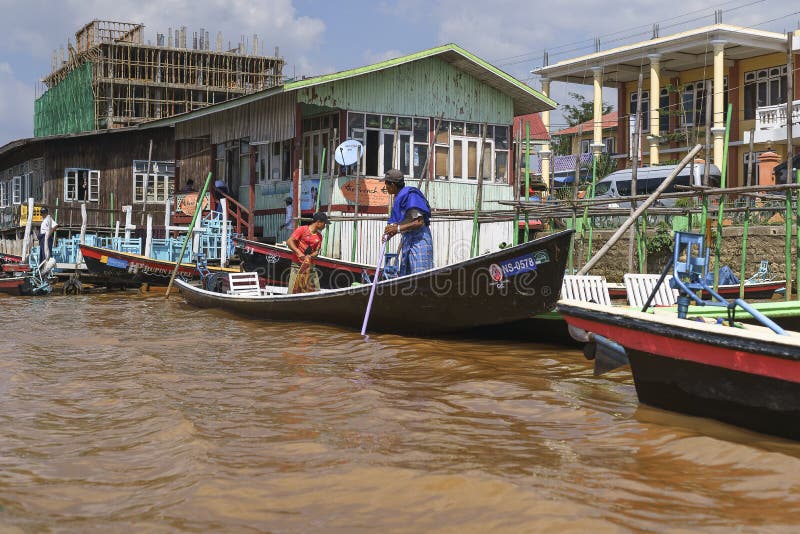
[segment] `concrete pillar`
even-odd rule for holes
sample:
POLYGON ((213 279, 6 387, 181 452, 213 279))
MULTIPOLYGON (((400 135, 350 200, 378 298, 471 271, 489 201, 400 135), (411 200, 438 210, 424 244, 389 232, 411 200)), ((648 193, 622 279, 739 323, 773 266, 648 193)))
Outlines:
POLYGON ((602 76, 603 71, 602 67, 592 67, 593 75, 594 96, 593 121, 593 138, 592 149, 596 156, 602 151, 602 76))
POLYGON ((721 168, 723 158, 725 125, 724 116, 725 110, 723 109, 724 103, 724 48, 727 41, 721 40, 711 40, 714 51, 713 71, 714 75, 713 80, 713 126, 712 130, 713 140, 713 163, 721 168))
MULTIPOLYGON (((549 192, 551 189, 551 168, 550 164, 551 148, 549 141, 550 131, 550 111, 542 111, 542 120, 547 137, 546 142, 539 153, 541 160, 541 169, 542 179, 549 192)), ((545 77, 541 78, 542 86, 542 93, 549 98, 550 94, 550 79, 545 77)))
POLYGON ((603 67, 592 67, 592 72, 594 75, 594 116, 593 120, 594 130, 594 134, 592 137, 592 145, 603 145, 603 67))
POLYGON ((780 158, 778 154, 772 151, 768 151, 759 155, 758 160, 758 175, 759 173, 758 185, 775 185, 775 179, 773 174, 774 168, 778 165, 780 158))
POLYGON ((655 53, 647 55, 650 60, 650 133, 648 137, 649 145, 649 161, 651 165, 659 165, 659 136, 660 138, 659 123, 660 85, 660 62, 661 54, 655 53))

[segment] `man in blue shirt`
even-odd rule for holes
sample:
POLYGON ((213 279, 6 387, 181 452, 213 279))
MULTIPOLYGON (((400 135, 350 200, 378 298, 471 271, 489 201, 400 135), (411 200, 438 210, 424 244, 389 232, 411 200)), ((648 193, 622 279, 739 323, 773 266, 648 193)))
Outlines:
POLYGON ((403 172, 396 169, 387 170, 384 178, 388 194, 396 195, 389 220, 384 232, 387 239, 401 233, 401 256, 399 266, 399 276, 411 274, 433 269, 433 250, 431 233, 429 228, 430 224, 431 209, 422 192, 418 188, 405 186, 403 172))

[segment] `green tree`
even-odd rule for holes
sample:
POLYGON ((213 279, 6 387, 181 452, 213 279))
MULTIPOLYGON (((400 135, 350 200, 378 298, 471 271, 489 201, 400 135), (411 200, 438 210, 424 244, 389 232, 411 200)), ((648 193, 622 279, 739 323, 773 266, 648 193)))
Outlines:
MULTIPOLYGON (((567 122, 568 126, 572 127, 593 119, 593 102, 578 93, 570 92, 569 95, 575 102, 574 104, 565 104, 561 106, 564 118, 567 122)), ((551 144, 554 155, 568 155, 572 154, 572 135, 553 136, 551 144)), ((613 106, 604 102, 602 105, 602 116, 613 110, 613 106)))
MULTIPOLYGON (((574 126, 593 119, 593 102, 578 93, 570 92, 569 95, 575 102, 575 104, 566 104, 562 105, 563 115, 569 126, 574 126)), ((604 102, 602 105, 602 115, 608 114, 613 110, 613 106, 604 102)))

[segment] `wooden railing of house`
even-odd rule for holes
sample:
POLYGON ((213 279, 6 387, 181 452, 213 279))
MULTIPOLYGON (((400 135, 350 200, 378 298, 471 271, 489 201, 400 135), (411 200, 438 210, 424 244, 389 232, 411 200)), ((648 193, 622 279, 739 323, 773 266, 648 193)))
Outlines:
POLYGON ((240 203, 230 196, 223 193, 219 193, 227 199, 227 206, 228 218, 235 227, 235 232, 248 237, 248 239, 253 239, 255 229, 251 212, 240 203))

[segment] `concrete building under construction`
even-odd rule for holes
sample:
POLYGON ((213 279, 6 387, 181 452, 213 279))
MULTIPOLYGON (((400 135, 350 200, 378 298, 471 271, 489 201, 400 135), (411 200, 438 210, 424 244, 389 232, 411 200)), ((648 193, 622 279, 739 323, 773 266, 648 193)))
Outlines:
POLYGON ((156 44, 144 43, 144 24, 94 20, 75 33, 75 44, 68 43, 66 52, 62 49, 54 53, 51 73, 42 79, 46 90, 35 102, 34 135, 38 137, 129 126, 194 110, 280 84, 284 60, 278 56, 277 46, 272 57, 259 54, 259 37, 255 34, 248 44, 243 37, 232 47, 223 48, 221 32, 217 34, 216 45, 213 51, 208 32, 202 29, 191 36, 191 43, 187 43, 186 27, 157 34, 156 44))

